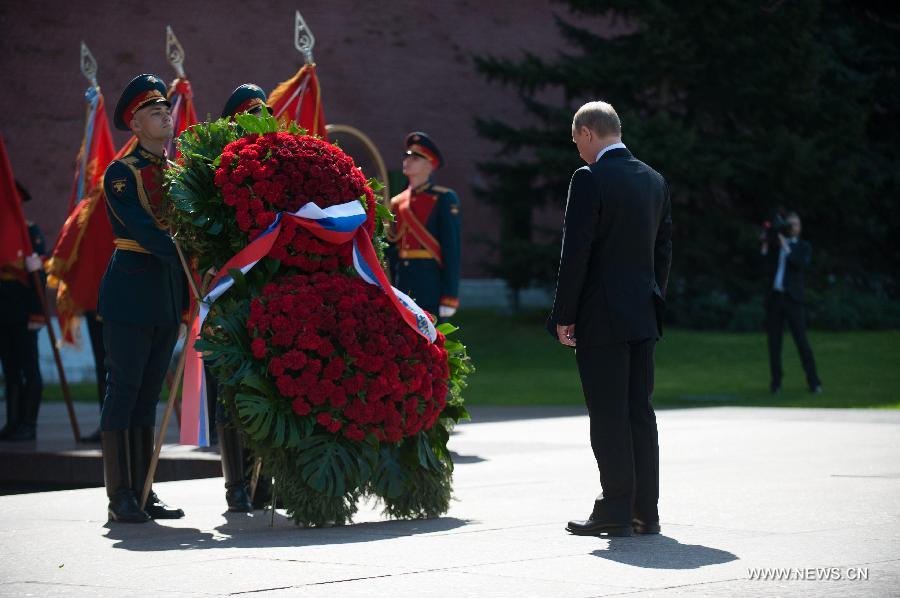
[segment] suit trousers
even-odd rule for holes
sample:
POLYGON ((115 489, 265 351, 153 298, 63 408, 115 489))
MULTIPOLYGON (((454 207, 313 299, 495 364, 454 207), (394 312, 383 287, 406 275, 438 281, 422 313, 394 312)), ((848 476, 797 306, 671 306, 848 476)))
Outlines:
POLYGON ((103 330, 107 372, 106 393, 101 411, 101 431, 117 431, 135 427, 151 427, 155 426, 156 408, 178 335, 178 324, 154 325, 138 325, 104 321, 103 330))
POLYGON ((633 516, 648 521, 658 521, 659 471, 659 457, 658 434, 655 413, 651 403, 654 381, 654 362, 655 338, 596 346, 576 348, 576 358, 590 420, 590 441, 600 473, 602 497, 598 504, 602 507, 602 518, 617 523, 630 523, 633 516))
POLYGON ((782 346, 785 320, 787 323, 797 348, 806 377, 809 388, 813 389, 821 384, 817 373, 815 361, 811 347, 806 334, 806 323, 805 306, 788 295, 782 292, 772 291, 767 298, 766 306, 768 346, 770 366, 771 384, 773 388, 780 387, 783 375, 782 366, 782 346))

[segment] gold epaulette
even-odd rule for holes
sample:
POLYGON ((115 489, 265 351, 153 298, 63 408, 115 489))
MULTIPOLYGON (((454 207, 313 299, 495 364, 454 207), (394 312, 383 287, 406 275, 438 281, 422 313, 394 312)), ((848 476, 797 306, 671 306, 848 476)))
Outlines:
POLYGON ((138 158, 132 155, 129 155, 119 159, 119 161, 128 164, 132 165, 138 162, 138 158))
POLYGON ((445 193, 451 191, 451 189, 446 187, 435 185, 433 185, 430 190, 436 193, 445 193))
POLYGON ((117 249, 136 252, 138 253, 149 254, 150 252, 144 248, 135 240, 123 238, 114 238, 114 243, 117 249))

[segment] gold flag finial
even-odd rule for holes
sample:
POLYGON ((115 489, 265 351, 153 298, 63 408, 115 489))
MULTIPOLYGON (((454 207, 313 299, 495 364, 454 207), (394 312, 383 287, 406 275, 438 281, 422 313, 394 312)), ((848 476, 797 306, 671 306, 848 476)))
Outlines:
POLYGON ((298 9, 295 13, 295 48, 304 55, 305 63, 313 64, 313 48, 315 44, 315 38, 311 31, 305 22, 298 9))
POLYGON ((185 72, 183 67, 185 56, 184 50, 174 33, 171 26, 167 25, 166 32, 166 55, 168 61, 175 71, 178 78, 185 78, 185 72))
POLYGON ((82 40, 80 55, 81 71, 84 76, 88 79, 92 86, 97 87, 97 76, 98 66, 96 61, 86 44, 82 40))

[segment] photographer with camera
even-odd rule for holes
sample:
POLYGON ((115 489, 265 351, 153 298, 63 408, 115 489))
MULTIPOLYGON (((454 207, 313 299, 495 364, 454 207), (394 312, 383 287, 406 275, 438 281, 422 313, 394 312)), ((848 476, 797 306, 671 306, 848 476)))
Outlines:
POLYGON ((760 238, 762 255, 766 265, 766 277, 767 289, 765 302, 768 343, 771 376, 770 389, 773 394, 780 394, 782 382, 782 347, 784 324, 786 320, 798 350, 810 392, 818 394, 822 392, 822 385, 817 373, 813 353, 806 334, 806 313, 804 301, 804 271, 810 265, 812 248, 810 242, 800 239, 802 227, 799 215, 795 212, 786 212, 779 209, 771 221, 764 222, 760 238))

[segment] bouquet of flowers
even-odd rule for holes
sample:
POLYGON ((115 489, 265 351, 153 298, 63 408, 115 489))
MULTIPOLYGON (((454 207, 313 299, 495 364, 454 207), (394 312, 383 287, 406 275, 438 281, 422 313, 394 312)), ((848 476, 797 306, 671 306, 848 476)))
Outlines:
POLYGON ((275 478, 277 496, 296 522, 308 525, 349 523, 362 496, 379 498, 389 516, 398 518, 435 517, 449 508, 453 466, 447 444, 452 427, 467 415, 461 394, 472 367, 463 345, 449 337, 457 328, 445 323, 428 335, 429 326, 402 312, 409 298, 395 297, 389 286, 373 283, 372 269, 381 268, 384 222, 392 216, 376 199, 381 187, 375 180, 366 180, 351 158, 337 147, 298 129, 280 127, 271 116, 239 115, 236 123, 223 120, 193 126, 178 139, 182 159, 166 173, 171 198, 169 219, 198 270, 220 269, 236 254, 265 237, 274 240, 251 270, 229 269, 233 285, 211 305, 198 344, 220 383, 220 396, 252 450, 262 458, 264 471, 275 478), (356 214, 352 237, 321 233, 336 210, 356 214), (326 216, 311 224, 297 215, 309 209, 326 216))

